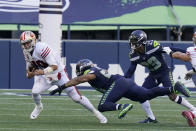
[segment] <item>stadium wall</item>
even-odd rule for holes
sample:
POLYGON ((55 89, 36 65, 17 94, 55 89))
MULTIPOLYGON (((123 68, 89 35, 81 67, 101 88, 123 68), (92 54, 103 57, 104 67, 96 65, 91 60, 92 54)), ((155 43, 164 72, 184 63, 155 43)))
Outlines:
MULTIPOLYGON (((68 73, 71 78, 75 77, 75 66, 78 60, 82 59, 87 58, 91 60, 100 67, 103 68, 108 69, 109 72, 113 74, 124 74, 128 68, 130 63, 128 55, 129 51, 129 47, 126 41, 85 41, 87 40, 81 41, 71 40, 69 41, 63 41, 62 47, 63 51, 63 55, 64 61, 66 55, 66 68, 68 73)), ((0 57, 1 61, 0 68, 0 89, 31 89, 33 85, 33 79, 26 79, 25 63, 23 54, 19 44, 17 40, 0 40, 0 57)), ((193 80, 187 81, 184 80, 184 76, 187 70, 191 69, 191 64, 178 60, 171 59, 169 56, 165 55, 166 60, 173 71, 174 81, 180 80, 188 87, 192 89, 195 87, 196 81, 195 77, 193 77, 193 80)), ((148 70, 141 66, 138 66, 135 73, 134 78, 137 83, 141 85, 148 73, 148 70)), ((186 49, 187 47, 192 46, 192 42, 159 42, 164 46, 177 47, 182 49, 186 49)), ((80 85, 83 89, 84 87, 88 89, 89 85, 85 83, 80 85)))

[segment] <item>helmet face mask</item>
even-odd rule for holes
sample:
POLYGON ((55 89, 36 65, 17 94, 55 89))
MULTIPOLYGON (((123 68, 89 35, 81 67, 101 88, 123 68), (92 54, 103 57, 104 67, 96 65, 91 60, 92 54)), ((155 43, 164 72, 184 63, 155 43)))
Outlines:
POLYGON ((36 37, 34 33, 30 31, 26 31, 22 33, 20 37, 20 43, 23 50, 30 52, 34 49, 36 41, 36 37))
POLYGON ((85 71, 89 69, 95 65, 92 63, 93 62, 87 59, 83 59, 83 60, 78 61, 76 65, 76 75, 79 76, 83 75, 85 71))
POLYGON ((141 30, 136 30, 134 31, 133 31, 129 37, 129 44, 131 49, 134 50, 139 48, 143 45, 145 45, 147 40, 147 36, 145 32, 141 30))

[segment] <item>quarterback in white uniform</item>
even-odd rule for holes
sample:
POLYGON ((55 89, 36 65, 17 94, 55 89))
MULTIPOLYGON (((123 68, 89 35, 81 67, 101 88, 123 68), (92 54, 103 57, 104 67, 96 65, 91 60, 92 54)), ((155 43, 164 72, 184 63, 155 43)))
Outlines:
MULTIPOLYGON (((186 53, 178 52, 174 52, 168 47, 165 48, 168 54, 170 54, 171 57, 174 58, 182 60, 186 62, 190 62, 192 65, 192 69, 187 72, 185 76, 185 80, 188 80, 192 78, 192 75, 196 73, 196 32, 194 32, 193 35, 192 39, 194 44, 194 46, 190 47, 187 48, 186 53)), ((191 126, 195 126, 194 118, 196 117, 196 111, 194 110, 190 111, 183 111, 182 114, 187 120, 187 121, 190 127, 191 126)))
MULTIPOLYGON (((43 106, 41 102, 41 93, 48 90, 48 89, 54 85, 61 86, 64 84, 69 81, 69 79, 65 70, 65 65, 62 64, 60 56, 45 43, 41 42, 36 42, 36 38, 34 33, 30 31, 26 31, 22 33, 20 37, 20 41, 23 51, 26 63, 27 78, 31 78, 34 77, 34 84, 32 90, 32 97, 35 103, 35 107, 33 111, 30 116, 31 119, 36 119, 39 115, 42 110, 43 110, 43 106)), ((81 96, 75 87, 70 87, 65 90, 67 94, 74 102, 79 103, 92 112, 93 112, 96 117, 100 122, 101 123, 107 123, 107 118, 104 117, 100 112, 96 110, 89 100, 84 96, 81 96)))

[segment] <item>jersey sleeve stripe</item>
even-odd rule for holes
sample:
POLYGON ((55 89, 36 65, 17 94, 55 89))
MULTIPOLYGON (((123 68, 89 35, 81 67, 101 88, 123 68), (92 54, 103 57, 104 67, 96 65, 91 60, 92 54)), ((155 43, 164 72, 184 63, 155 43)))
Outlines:
POLYGON ((42 57, 48 52, 49 48, 47 47, 41 55, 42 57))
POLYGON ((50 48, 43 57, 44 59, 50 52, 50 48))

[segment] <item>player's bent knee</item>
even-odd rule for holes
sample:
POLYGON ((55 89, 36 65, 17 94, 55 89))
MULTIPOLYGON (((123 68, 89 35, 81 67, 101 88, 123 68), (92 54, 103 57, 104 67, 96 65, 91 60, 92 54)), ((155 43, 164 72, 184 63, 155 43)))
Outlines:
POLYGON ((98 106, 98 111, 103 112, 105 111, 105 107, 103 103, 102 106, 100 103, 98 106))

